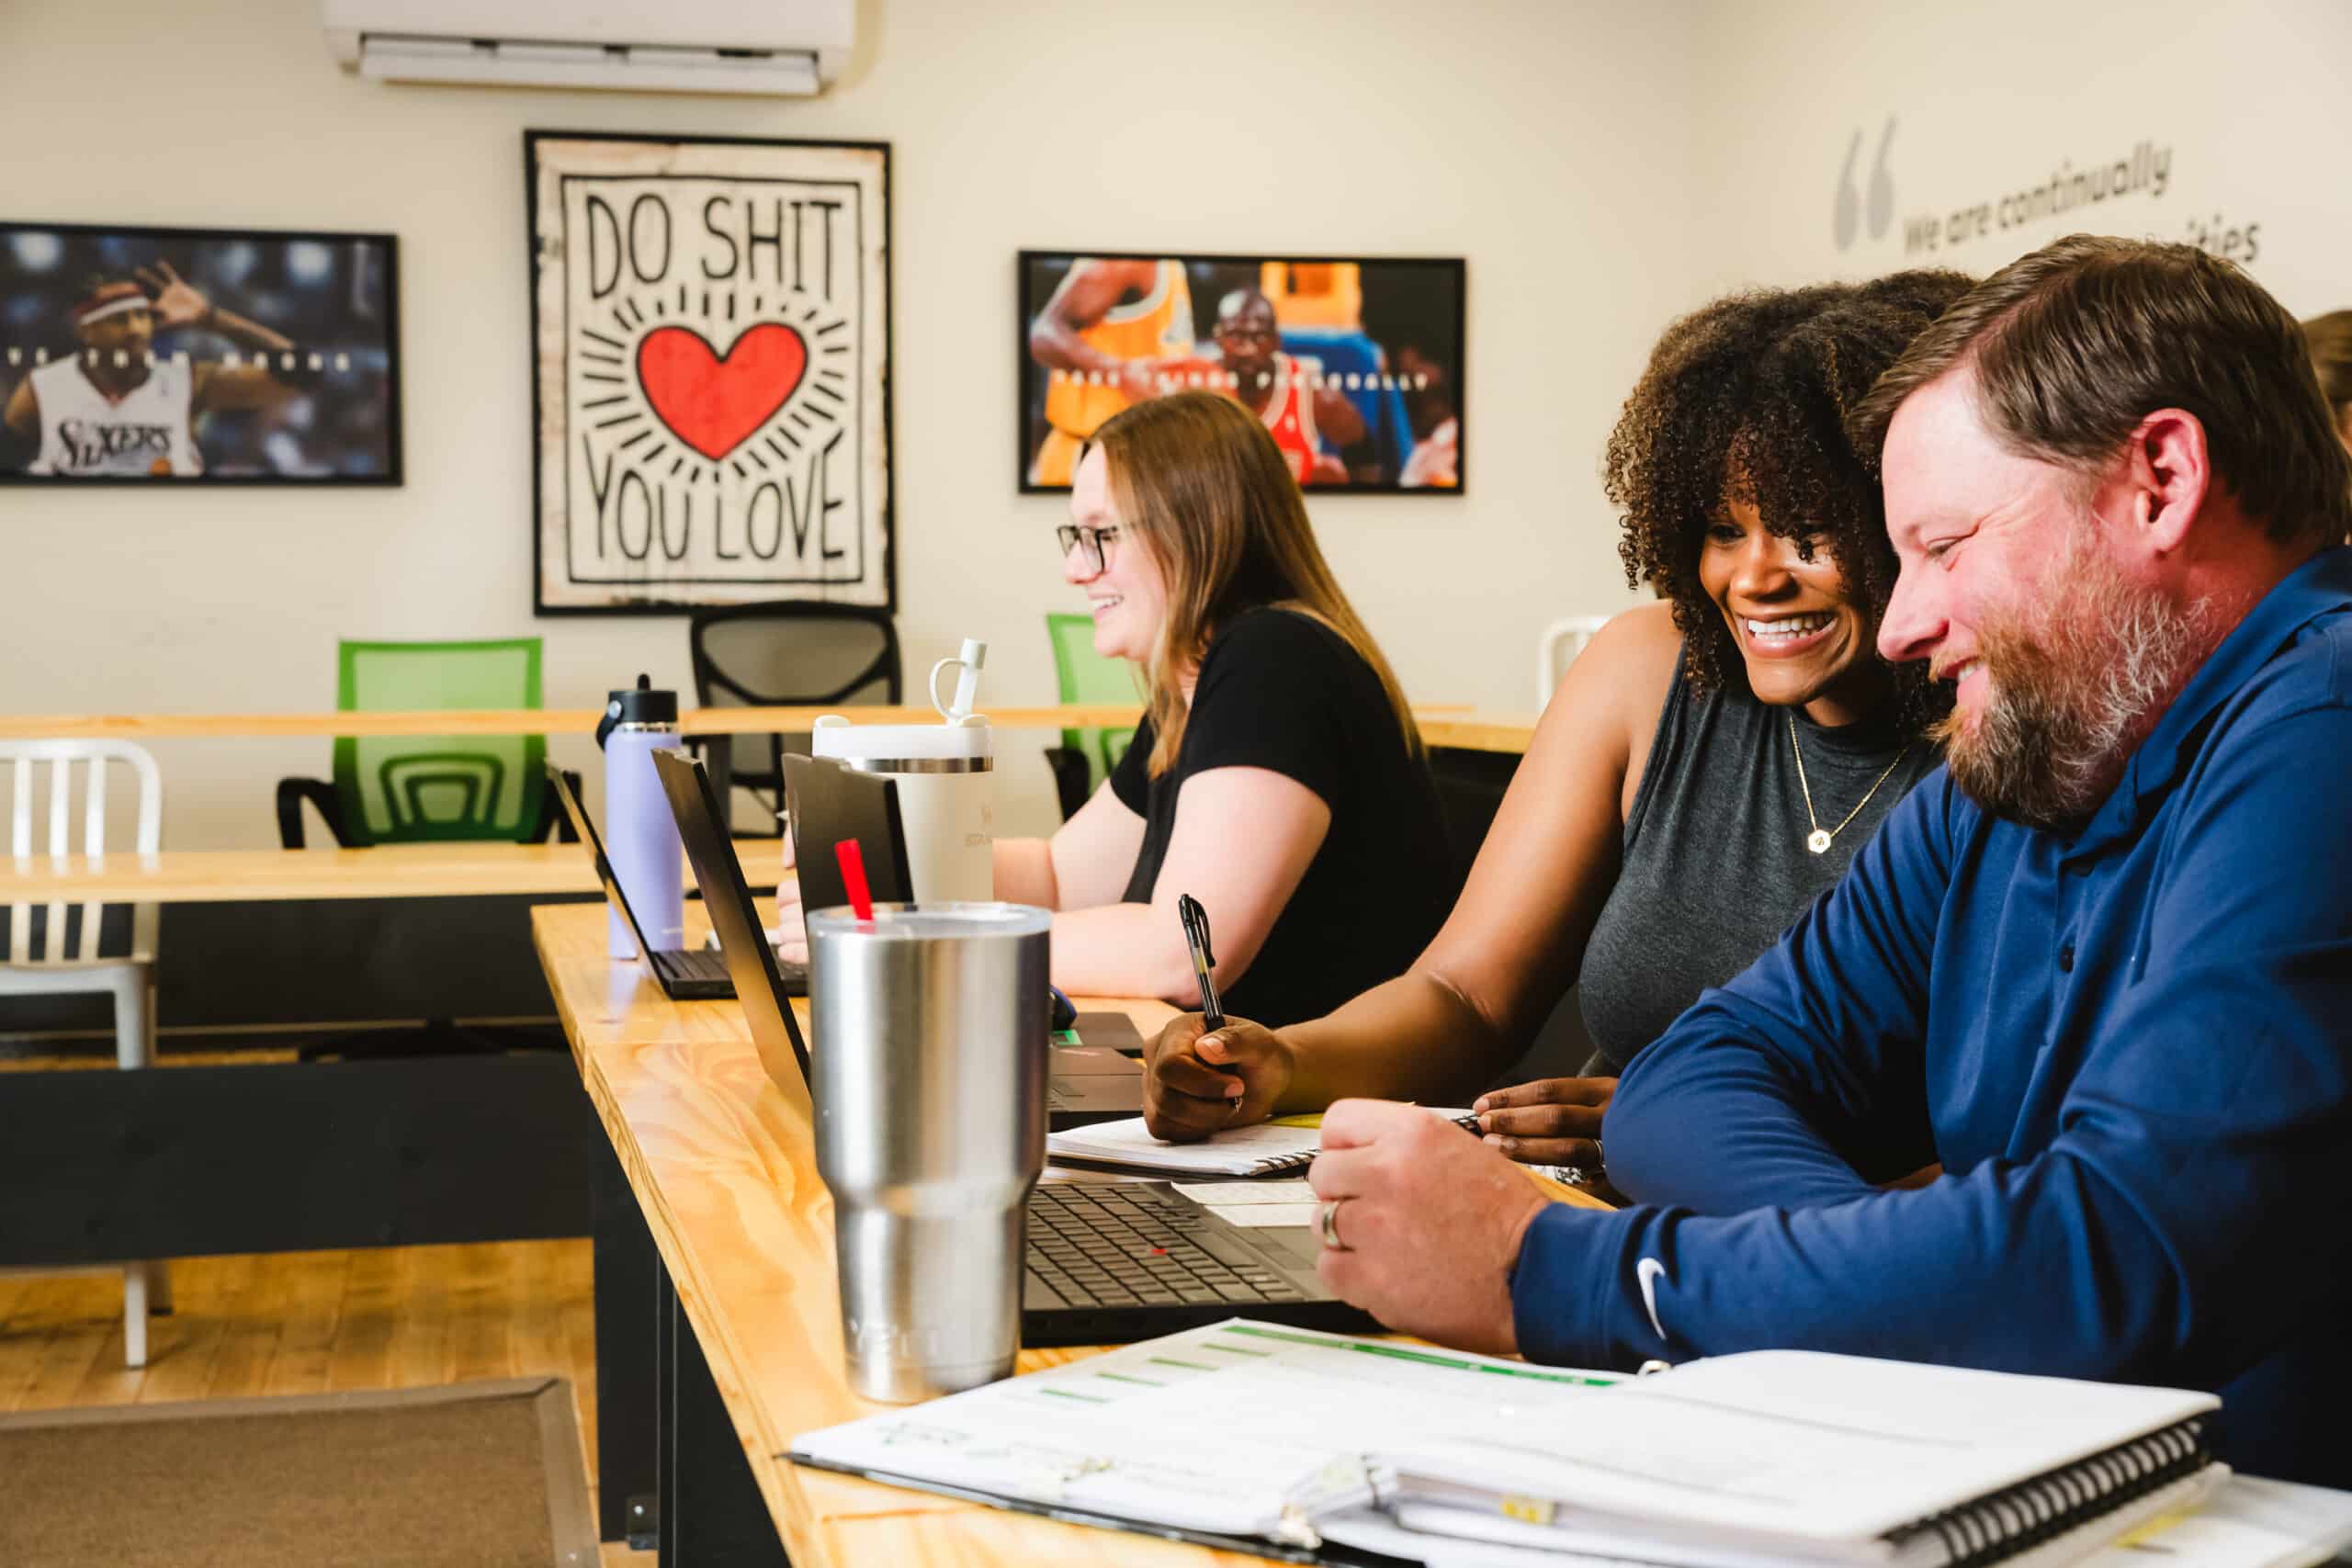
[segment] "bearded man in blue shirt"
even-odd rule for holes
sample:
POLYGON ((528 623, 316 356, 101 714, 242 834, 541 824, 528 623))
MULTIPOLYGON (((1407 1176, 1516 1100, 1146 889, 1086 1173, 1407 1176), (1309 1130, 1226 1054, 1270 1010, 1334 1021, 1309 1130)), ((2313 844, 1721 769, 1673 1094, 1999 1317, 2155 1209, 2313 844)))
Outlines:
POLYGON ((1392 1326, 1450 1343, 1559 1362, 1619 1366, 1777 1346, 2218 1391, 2217 1456, 2257 1473, 2352 1486, 2352 1226, 2342 1193, 2352 1145, 2352 479, 2291 315, 2235 268, 2187 246, 2075 236, 2003 268, 1929 329, 1853 411, 1862 450, 1878 450, 1899 576, 1878 646, 1957 682, 1944 773, 1922 782, 1836 886, 1744 975, 1696 1002, 1624 1075, 1602 1127, 1609 1178, 1635 1202, 1613 1213, 1544 1203, 1511 1165, 1420 1111, 1359 1100, 1331 1108, 1311 1180, 1323 1202, 1326 1281, 1392 1326), (1933 1166, 1923 1185, 1884 1185, 1933 1166))

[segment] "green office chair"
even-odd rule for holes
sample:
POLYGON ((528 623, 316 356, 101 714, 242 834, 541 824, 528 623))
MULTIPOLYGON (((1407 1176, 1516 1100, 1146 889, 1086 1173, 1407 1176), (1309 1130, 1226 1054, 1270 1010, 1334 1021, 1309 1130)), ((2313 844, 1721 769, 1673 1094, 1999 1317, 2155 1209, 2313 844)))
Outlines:
MULTIPOLYGON (((1098 655, 1092 645, 1093 618, 1083 614, 1048 614, 1046 618, 1057 671, 1061 704, 1133 704, 1142 699, 1135 667, 1126 660, 1098 655)), ((1084 805, 1125 752, 1135 733, 1134 728, 1064 728, 1061 747, 1046 749, 1066 820, 1084 805)))
MULTIPOLYGON (((544 841, 559 816, 544 786, 542 735, 341 737, 334 741, 332 785, 314 779, 281 779, 277 795, 281 840, 288 849, 304 847, 300 804, 311 801, 339 844, 348 847, 418 841, 481 840, 544 841)), ((339 643, 338 708, 348 713, 435 709, 537 709, 542 705, 540 638, 505 640, 339 643)))
MULTIPOLYGON (((300 807, 307 799, 317 810, 338 844, 347 847, 449 840, 545 841, 560 813, 546 787, 541 735, 337 737, 334 746, 333 783, 298 777, 279 780, 277 798, 281 840, 287 849, 304 848, 300 807)), ((542 639, 533 637, 503 640, 396 642, 340 641, 336 706, 340 712, 399 712, 446 709, 540 709, 542 639)), ((560 1048, 560 1032, 530 1026, 477 1027, 429 1015, 422 1027, 366 1028, 302 1042, 297 1054, 305 1061, 332 1056, 350 1060, 560 1048)), ((576 839, 566 818, 561 838, 576 839)), ((576 793, 581 781, 566 773, 576 793)))

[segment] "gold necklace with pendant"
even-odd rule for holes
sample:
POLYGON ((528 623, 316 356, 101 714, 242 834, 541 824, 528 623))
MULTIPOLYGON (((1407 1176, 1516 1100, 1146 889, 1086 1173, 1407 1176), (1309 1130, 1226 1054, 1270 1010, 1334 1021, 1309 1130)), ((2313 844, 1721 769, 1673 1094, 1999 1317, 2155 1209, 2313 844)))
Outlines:
POLYGON ((1825 829, 1819 824, 1810 795, 1792 712, 1786 714, 1791 741, 1811 829, 1805 840, 1806 850, 1816 855, 1825 853, 1831 848, 1836 835, 1851 823, 1907 754, 1909 742, 1903 747, 1857 805, 1835 828, 1825 829))

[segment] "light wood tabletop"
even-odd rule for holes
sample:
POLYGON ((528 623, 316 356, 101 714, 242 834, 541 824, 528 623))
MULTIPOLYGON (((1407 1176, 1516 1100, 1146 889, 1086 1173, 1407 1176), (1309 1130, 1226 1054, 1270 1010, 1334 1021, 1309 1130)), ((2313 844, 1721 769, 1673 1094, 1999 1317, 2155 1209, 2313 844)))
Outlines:
MULTIPOLYGON (((601 890, 589 852, 577 843, 452 842, 388 845, 360 849, 119 852, 96 857, 78 855, 0 858, 0 905, 102 902, 181 903, 594 893, 601 890)), ((737 840, 739 858, 752 886, 774 887, 781 876, 780 840, 737 840)), ((695 885, 690 867, 683 871, 682 886, 691 891, 695 885)))
MULTIPOLYGON (((603 716, 597 709, 484 710, 356 713, 41 715, 0 715, 0 739, 126 739, 478 735, 588 735, 603 716)), ((682 713, 679 728, 686 736, 805 732, 822 714, 837 714, 857 724, 933 724, 940 718, 933 707, 900 706, 699 707, 682 713)), ((1481 715, 1469 704, 1416 705, 1415 714, 1428 745, 1512 752, 1524 750, 1534 723, 1532 715, 1481 715)), ((1008 730, 1133 727, 1142 713, 1135 703, 987 709, 991 726, 1008 730)))
MULTIPOLYGON (((671 1003, 634 964, 605 960, 599 912, 573 905, 534 909, 533 934, 584 1084, 642 1211, 788 1554, 802 1568, 847 1563, 1162 1564, 1197 1568, 1264 1560, 1063 1524, 793 1465, 778 1457, 799 1434, 885 1409, 851 1393, 845 1379, 832 1243, 832 1202, 816 1172, 811 1110, 803 1087, 780 1088, 766 1077, 734 1002, 671 1003)), ((1125 1009, 1148 1034, 1175 1011, 1156 999, 1084 998, 1084 1010, 1125 1009)), ((1025 1371, 1096 1354, 1091 1348, 1024 1349, 1018 1364, 1025 1371)))
MULTIPOLYGON (((592 734, 602 718, 603 709, 458 709, 409 711, 211 714, 40 715, 0 716, 0 739, 115 739, 340 737, 592 734)), ((937 724, 941 714, 929 705, 716 706, 688 708, 679 716, 682 734, 703 735, 806 731, 817 718, 831 713, 860 724, 937 724)), ((1141 709, 1133 703, 987 709, 992 726, 1008 728, 1122 727, 1135 724, 1141 709)))
POLYGON ((1426 746, 1523 755, 1530 744, 1540 715, 1518 715, 1466 713, 1433 713, 1416 710, 1416 720, 1426 746))

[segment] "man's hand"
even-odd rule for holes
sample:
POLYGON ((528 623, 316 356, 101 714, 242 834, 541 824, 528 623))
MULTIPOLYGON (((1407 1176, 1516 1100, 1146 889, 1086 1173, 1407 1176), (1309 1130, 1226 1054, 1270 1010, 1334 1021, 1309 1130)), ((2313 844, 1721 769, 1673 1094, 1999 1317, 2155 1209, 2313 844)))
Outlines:
POLYGON ((1319 1199, 1339 1204, 1330 1224, 1343 1251, 1326 1247, 1318 1262, 1319 1276, 1335 1295, 1371 1313, 1387 1327, 1454 1347, 1495 1354, 1517 1352, 1510 1280, 1526 1229, 1547 1201, 1521 1171, 1476 1139, 1423 1109, 1394 1102, 1351 1100, 1336 1102, 1322 1119, 1321 1149, 1307 1177, 1319 1199))
POLYGON ((1527 1163, 1571 1166, 1598 1175, 1601 1168, 1600 1132, 1603 1114, 1618 1081, 1613 1077, 1547 1078, 1483 1094, 1473 1105, 1487 1144, 1510 1158, 1527 1163))
POLYGON ((1153 1136, 1177 1142, 1194 1141, 1228 1127, 1247 1125, 1264 1121, 1293 1078, 1290 1050, 1261 1025, 1230 1017, 1223 1029, 1204 1033, 1202 1015, 1191 1012, 1171 1021, 1147 1048, 1143 1117, 1153 1136))
POLYGON ((174 327, 201 326, 211 316, 212 307, 207 297, 178 276, 169 264, 159 259, 152 267, 135 269, 134 276, 153 296, 152 307, 163 325, 174 327))

